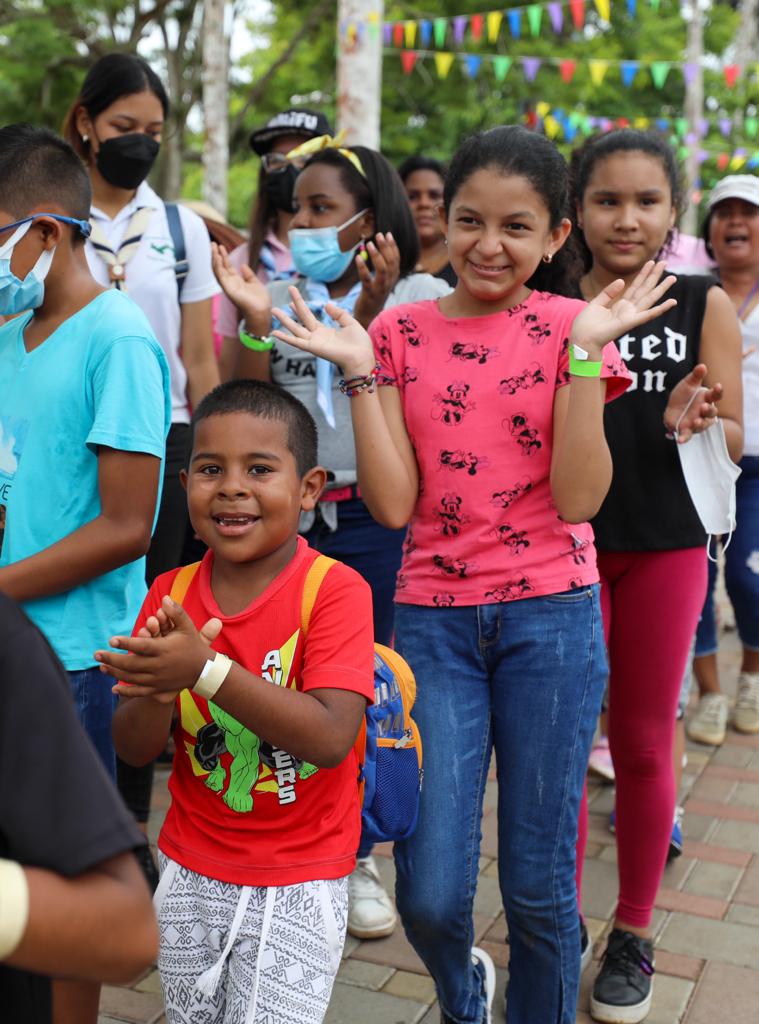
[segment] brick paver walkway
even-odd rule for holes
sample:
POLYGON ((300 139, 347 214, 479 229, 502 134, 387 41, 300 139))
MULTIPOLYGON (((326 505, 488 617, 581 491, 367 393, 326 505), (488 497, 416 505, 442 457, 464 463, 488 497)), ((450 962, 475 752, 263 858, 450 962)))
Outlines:
MULTIPOLYGON (((654 917, 657 971, 653 1007, 647 1024, 757 1024, 759 1020, 759 738, 729 733, 726 743, 718 750, 689 744, 685 783, 684 853, 666 872, 654 917)), ((349 936, 326 1024, 439 1024, 432 983, 398 927, 393 937, 373 942, 359 942, 349 936)), ((590 795, 591 825, 584 880, 584 912, 599 955, 613 913, 617 888, 614 839, 607 827, 614 790, 592 784, 590 795)), ((475 908, 477 942, 490 952, 497 966, 499 983, 493 1020, 502 1022, 508 950, 496 874, 495 781, 490 781, 486 796, 480 876, 475 908)), ((103 989, 101 1024, 162 1024, 162 1002, 157 972, 151 971, 128 987, 103 989)), ((721 659, 725 691, 733 695, 740 656, 735 635, 727 634, 721 659)), ((151 832, 154 840, 167 805, 166 770, 158 770, 151 832)), ((595 962, 584 977, 577 1022, 588 1022, 588 991, 598 966, 595 962)), ((377 848, 378 859, 387 888, 392 891, 394 872, 390 849, 377 848)))

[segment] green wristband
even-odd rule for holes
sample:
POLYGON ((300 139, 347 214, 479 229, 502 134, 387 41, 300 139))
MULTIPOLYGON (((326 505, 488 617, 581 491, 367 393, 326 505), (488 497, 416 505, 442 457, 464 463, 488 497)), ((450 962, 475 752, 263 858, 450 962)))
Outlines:
POLYGON ((603 366, 603 361, 592 361, 588 359, 588 353, 579 346, 570 343, 569 350, 569 369, 570 375, 591 378, 600 378, 603 366))
POLYGON ((275 339, 271 337, 260 337, 249 333, 241 326, 239 329, 239 339, 242 344, 250 350, 258 352, 265 352, 269 351, 274 347, 275 339))

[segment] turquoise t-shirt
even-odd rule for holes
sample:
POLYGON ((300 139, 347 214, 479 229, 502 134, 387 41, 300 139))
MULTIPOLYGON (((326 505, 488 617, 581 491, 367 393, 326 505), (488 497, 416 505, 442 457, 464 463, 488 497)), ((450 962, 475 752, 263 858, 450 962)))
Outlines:
MULTIPOLYGON (((66 321, 37 348, 27 353, 22 335, 32 313, 23 314, 0 327, 0 494, 1 566, 14 563, 46 549, 99 515, 98 446, 158 456, 163 461, 171 411, 168 363, 143 313, 125 294, 112 290, 102 293, 66 321)), ((42 630, 69 672, 94 666, 93 651, 104 646, 113 634, 130 634, 146 592, 143 557, 69 591, 24 603, 25 611, 42 630)))

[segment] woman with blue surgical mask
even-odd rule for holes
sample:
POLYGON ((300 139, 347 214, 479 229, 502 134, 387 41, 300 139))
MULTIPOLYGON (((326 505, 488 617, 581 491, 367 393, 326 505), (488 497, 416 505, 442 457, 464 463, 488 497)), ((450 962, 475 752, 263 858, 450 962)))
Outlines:
MULTIPOLYGON (((366 327, 385 308, 407 302, 440 297, 451 291, 449 284, 428 274, 414 273, 419 251, 418 236, 399 176, 383 155, 364 147, 343 148, 327 136, 307 141, 287 156, 303 167, 295 181, 294 213, 289 232, 290 251, 299 276, 295 282, 281 281, 264 285, 252 274, 243 276, 217 248, 213 263, 221 287, 242 314, 237 376, 270 380, 286 388, 304 403, 315 418, 319 432, 319 461, 329 472, 329 484, 315 512, 305 515, 300 527, 311 546, 355 568, 369 583, 373 592, 375 639, 384 644, 392 643, 395 581, 400 564, 405 530, 389 530, 375 522, 359 494, 349 397, 340 392, 332 365, 282 341, 270 339, 272 306, 288 307, 288 285, 294 282, 317 318, 332 323, 324 308, 330 300, 350 312, 366 327)), ((361 842, 357 867, 350 880, 348 930, 356 937, 371 940, 391 933, 396 921, 393 905, 382 887, 369 845, 361 842)), ((422 344, 425 340, 409 338, 409 344, 422 344)))

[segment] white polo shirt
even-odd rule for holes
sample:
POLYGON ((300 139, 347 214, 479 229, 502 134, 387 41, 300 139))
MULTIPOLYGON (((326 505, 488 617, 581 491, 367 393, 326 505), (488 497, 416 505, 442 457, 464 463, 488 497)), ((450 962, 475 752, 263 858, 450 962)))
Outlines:
MULTIPOLYGON (((155 211, 137 249, 126 266, 125 279, 127 293, 144 312, 168 360, 171 378, 172 423, 189 423, 190 417, 187 395, 187 374, 180 355, 181 315, 174 265, 176 261, 164 203, 147 182, 142 182, 133 200, 112 219, 93 205, 91 219, 96 221, 114 249, 120 245, 131 217, 138 208, 147 206, 155 211)), ((211 297, 220 291, 211 267, 211 252, 209 236, 201 217, 180 204, 179 209, 189 270, 185 278, 181 296, 181 304, 197 302, 211 297)), ((86 252, 91 273, 101 284, 110 285, 108 267, 88 241, 86 252)))

